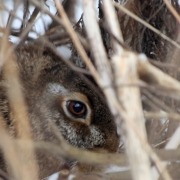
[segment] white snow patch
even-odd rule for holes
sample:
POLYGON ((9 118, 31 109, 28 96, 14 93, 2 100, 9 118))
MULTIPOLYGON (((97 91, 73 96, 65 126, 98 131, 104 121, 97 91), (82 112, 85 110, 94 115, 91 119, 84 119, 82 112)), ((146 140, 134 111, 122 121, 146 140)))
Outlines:
POLYGON ((180 0, 178 0, 178 4, 180 7, 180 0))
POLYGON ((65 59, 69 59, 71 57, 72 51, 71 52, 70 48, 67 47, 69 46, 61 46, 57 47, 57 50, 60 55, 65 59))
POLYGON ((47 178, 45 179, 48 180, 58 180, 60 173, 58 172, 53 174, 47 178))
POLYGON ((71 173, 68 177, 68 180, 73 180, 76 176, 72 174, 71 173))

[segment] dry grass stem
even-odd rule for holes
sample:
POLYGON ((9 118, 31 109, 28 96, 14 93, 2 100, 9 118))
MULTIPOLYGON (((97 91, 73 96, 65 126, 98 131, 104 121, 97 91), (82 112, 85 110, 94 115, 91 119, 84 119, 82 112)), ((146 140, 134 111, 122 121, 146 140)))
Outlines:
MULTIPOLYGON (((108 24, 110 30, 114 37, 116 37, 122 44, 124 41, 123 37, 122 32, 119 25, 117 16, 114 10, 114 6, 113 8, 111 1, 107 0, 105 0, 104 3, 104 11, 107 23, 107 26, 108 24)), ((113 46, 113 51, 114 49, 116 56, 117 54, 118 53, 123 53, 124 50, 123 49, 117 42, 113 40, 112 42, 113 46)))
MULTIPOLYGON (((139 140, 136 135, 130 127, 129 124, 133 123, 134 128, 136 128, 136 125, 133 122, 137 121, 139 118, 139 124, 138 122, 137 127, 141 129, 141 137, 146 139, 145 132, 144 124, 143 115, 140 103, 140 95, 137 88, 133 88, 127 87, 129 88, 118 88, 117 92, 122 108, 122 112, 119 111, 120 115, 124 114, 123 119, 124 128, 125 134, 120 133, 124 138, 129 159, 134 179, 144 179, 144 177, 151 179, 150 164, 148 154, 142 149, 141 142, 139 145, 139 140), (129 108, 130 104, 135 108, 136 107, 135 113, 129 112, 129 108), (134 149, 137 149, 136 153, 135 154, 134 149), (127 123, 126 125, 126 121, 130 121, 127 123), (139 161, 138 166, 136 165, 139 161), (128 96, 131 95, 131 97, 128 96)), ((115 73, 116 80, 117 78, 116 87, 122 83, 136 83, 138 79, 137 76, 137 70, 135 69, 136 65, 134 60, 135 56, 128 56, 130 53, 126 55, 124 52, 118 52, 122 51, 122 47, 118 47, 115 43, 115 53, 113 60, 113 65, 115 73), (121 71, 118 70, 121 69, 121 71)), ((101 49, 101 40, 100 35, 97 24, 94 11, 92 11, 93 7, 91 2, 85 1, 84 5, 85 15, 85 23, 87 28, 86 31, 87 31, 91 47, 94 53, 103 54, 103 49, 101 49), (89 29, 93 25, 94 32, 89 29), (96 48, 93 49, 94 44, 96 44, 96 48), (94 38, 96 33, 96 39, 94 38)), ((104 68, 107 61, 107 58, 100 61, 99 57, 104 57, 99 55, 95 57, 97 64, 98 73, 102 74, 102 72, 107 73, 106 78, 101 80, 104 80, 104 85, 106 85, 106 81, 110 78, 111 74, 104 68)), ((111 6, 110 2, 106 1, 107 4, 104 9, 105 12, 108 11, 106 14, 111 15, 116 13, 112 12, 113 8, 109 9, 111 6), (105 9, 108 8, 108 10, 105 9)), ((109 22, 109 27, 111 27, 112 31, 117 27, 116 23, 113 20, 113 24, 109 22)), ((105 93, 108 102, 116 101, 117 100, 112 100, 112 96, 110 96, 105 93)), ((118 35, 120 35, 120 31, 115 34, 118 39, 123 39, 118 35)), ((107 88, 109 88, 108 91, 112 91, 109 86, 103 86, 106 87, 105 91, 107 92, 107 88)), ((117 126, 119 130, 119 122, 117 122, 117 126)), ((114 105, 113 108, 110 109, 114 109, 114 105)))
POLYGON ((72 40, 80 55, 82 59, 85 63, 96 80, 99 80, 100 79, 98 74, 92 63, 88 57, 78 37, 73 29, 71 24, 63 9, 63 8, 59 1, 55 0, 58 11, 61 16, 64 23, 64 26, 72 40))
MULTIPOLYGON (((17 135, 17 138, 23 139, 27 139, 31 140, 32 136, 31 134, 31 130, 27 114, 27 111, 25 102, 23 98, 22 88, 20 84, 18 72, 15 57, 13 54, 12 46, 8 45, 9 43, 6 38, 8 37, 4 36, 4 42, 3 40, 4 45, 7 44, 8 50, 8 52, 1 52, 3 56, 4 62, 3 69, 4 67, 4 77, 6 80, 8 86, 7 87, 7 95, 9 99, 10 105, 12 109, 12 112, 14 116, 14 122, 13 122, 15 126, 17 135)), ((24 150, 23 145, 22 147, 18 147, 20 152, 19 153, 21 152, 21 156, 25 155, 24 156, 22 160, 21 158, 17 160, 20 160, 22 166, 21 170, 23 174, 24 175, 20 178, 16 178, 19 179, 25 179, 29 180, 33 177, 34 180, 38 179, 38 168, 35 159, 34 150, 32 141, 30 141, 31 145, 29 149, 24 150)))
POLYGON ((14 142, 8 134, 5 129, 6 128, 2 126, 2 124, 4 121, 1 116, 0 123, 0 146, 7 162, 8 164, 9 171, 10 175, 11 176, 16 180, 20 180, 24 178, 27 175, 25 171, 22 170, 21 166, 21 162, 19 161, 19 157, 17 149, 14 142))
POLYGON ((177 95, 179 95, 180 89, 180 85, 179 81, 173 78, 167 74, 163 72, 154 66, 149 63, 145 56, 139 60, 138 63, 139 63, 137 67, 138 67, 138 72, 141 79, 146 81, 147 82, 155 85, 159 85, 163 87, 163 88, 167 88, 167 89, 172 87, 178 91, 177 95))
MULTIPOLYGON (((174 149, 178 148, 178 147, 180 144, 180 127, 178 127, 167 144, 166 143, 165 149, 174 149)), ((160 172, 161 173, 162 173, 168 164, 168 162, 164 162, 162 166, 163 166, 163 167, 160 172)), ((159 174, 154 168, 154 178, 157 179, 159 178, 159 174)))
POLYGON ((115 2, 113 2, 114 6, 120 10, 121 11, 122 11, 134 19, 138 22, 139 22, 144 25, 144 26, 148 28, 157 34, 162 38, 164 39, 176 47, 180 49, 180 44, 179 44, 175 41, 165 35, 160 31, 158 30, 148 23, 140 18, 136 15, 134 14, 130 11, 121 5, 115 2))
POLYGON ((144 114, 145 118, 150 119, 155 119, 159 120, 160 118, 164 119, 162 118, 167 119, 178 121, 180 121, 180 114, 171 112, 170 113, 162 112, 146 112, 145 110, 144 114))
POLYGON ((176 10, 175 9, 170 2, 171 1, 165 0, 163 0, 166 5, 170 11, 174 16, 177 20, 180 25, 180 16, 176 10))

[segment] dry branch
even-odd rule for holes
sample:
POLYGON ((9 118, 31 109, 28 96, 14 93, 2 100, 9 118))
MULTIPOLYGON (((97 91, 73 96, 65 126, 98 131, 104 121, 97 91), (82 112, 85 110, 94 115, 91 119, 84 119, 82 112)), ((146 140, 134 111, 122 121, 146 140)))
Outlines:
MULTIPOLYGON (((6 79, 7 85, 7 97, 8 95, 10 105, 12 109, 12 112, 14 116, 13 122, 16 130, 17 136, 17 138, 29 140, 30 142, 30 146, 28 149, 24 149, 24 146, 18 147, 16 148, 16 152, 18 152, 18 155, 19 159, 15 160, 14 163, 19 162, 17 163, 21 162, 21 169, 18 170, 21 172, 16 171, 22 175, 19 177, 17 177, 16 172, 14 168, 16 168, 16 166, 11 167, 12 172, 11 173, 19 180, 23 179, 24 180, 30 180, 32 177, 34 180, 38 179, 38 168, 36 163, 33 145, 32 138, 31 130, 27 114, 27 109, 23 96, 22 90, 22 86, 20 85, 19 76, 16 63, 15 56, 13 53, 13 48, 9 43, 7 40, 7 34, 4 34, 4 37, 2 39, 1 44, 1 46, 3 42, 3 46, 0 47, 5 47, 8 49, 2 49, 1 52, 2 61, 1 64, 3 64, 4 72, 3 70, 5 81, 6 79)), ((9 143, 11 147, 12 145, 10 139, 8 140, 5 133, 3 134, 9 143)), ((11 160, 6 156, 9 163, 11 163, 11 160)), ((17 156, 13 153, 14 155, 14 159, 17 156)), ((18 167, 20 167, 20 164, 18 164, 18 167)))
POLYGON ((173 87, 174 90, 177 90, 177 95, 180 95, 180 82, 168 75, 149 63, 146 57, 143 55, 145 57, 140 58, 138 62, 138 72, 141 79, 146 81, 147 83, 151 83, 153 85, 158 85, 166 89, 171 89, 173 87))
MULTIPOLYGON (((145 176, 148 180, 152 179, 151 177, 150 166, 150 162, 149 157, 146 151, 144 151, 143 145, 138 138, 132 126, 136 129, 140 128, 140 137, 145 141, 147 141, 146 137, 145 132, 144 120, 142 110, 140 103, 140 97, 139 88, 130 87, 124 88, 117 88, 117 92, 110 86, 111 78, 111 73, 104 67, 108 67, 108 61, 105 55, 105 51, 102 47, 102 41, 100 36, 100 32, 96 20, 96 16, 95 9, 91 6, 93 6, 92 2, 88 1, 84 1, 84 14, 86 29, 89 39, 92 51, 95 56, 97 68, 103 83, 101 86, 111 107, 110 109, 117 109, 112 102, 115 102, 117 105, 122 107, 121 111, 117 110, 118 116, 123 117, 123 121, 124 133, 120 133, 122 129, 120 125, 121 119, 116 119, 118 131, 123 137, 126 147, 126 151, 129 159, 133 174, 133 178, 139 180, 143 180, 145 176), (133 111, 128 107, 133 107, 133 111), (90 29, 93 25, 93 31, 90 29), (119 103, 116 98, 117 94, 119 103), (96 43, 96 49, 94 46, 96 43), (112 92, 111 94, 108 92, 112 92)), ((132 54, 124 52, 122 47, 115 42, 114 45, 114 50, 113 48, 115 54, 112 58, 113 62, 113 67, 115 78, 116 87, 124 83, 132 84, 137 82, 138 78, 136 66, 137 66, 135 58, 137 57, 132 54)), ((107 22, 112 33, 118 26, 116 21, 112 21, 115 19, 115 13, 111 4, 110 1, 104 1, 104 10, 106 17, 112 20, 107 22)), ((115 37, 122 40, 120 30, 116 32, 115 37)))
POLYGON ((170 2, 171 1, 165 0, 163 0, 166 5, 171 12, 177 20, 178 22, 179 24, 180 22, 180 16, 170 2))
POLYGON ((124 12, 124 13, 128 15, 134 19, 138 22, 139 22, 146 27, 154 32, 167 41, 179 49, 180 49, 180 44, 179 44, 175 41, 168 37, 160 31, 158 30, 148 23, 140 18, 138 16, 131 12, 127 9, 121 5, 115 2, 113 2, 114 6, 119 9, 119 10, 124 12))

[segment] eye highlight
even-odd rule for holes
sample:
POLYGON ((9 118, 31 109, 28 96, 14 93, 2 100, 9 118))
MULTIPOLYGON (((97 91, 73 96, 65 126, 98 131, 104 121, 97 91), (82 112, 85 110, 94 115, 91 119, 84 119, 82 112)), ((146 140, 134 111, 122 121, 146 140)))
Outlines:
POLYGON ((85 117, 87 113, 87 108, 85 104, 79 101, 73 100, 68 100, 66 104, 67 108, 68 111, 74 116, 78 118, 85 118, 85 117))

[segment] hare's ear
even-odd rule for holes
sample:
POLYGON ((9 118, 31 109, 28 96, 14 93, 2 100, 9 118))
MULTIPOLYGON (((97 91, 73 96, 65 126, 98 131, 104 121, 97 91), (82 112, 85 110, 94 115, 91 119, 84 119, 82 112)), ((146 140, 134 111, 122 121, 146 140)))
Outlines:
POLYGON ((47 56, 43 56, 43 52, 42 48, 39 48, 35 45, 37 44, 32 44, 28 45, 24 45, 17 48, 15 53, 16 53, 17 62, 19 70, 21 77, 22 80, 29 81, 36 81, 36 80, 39 76, 44 68, 50 66, 51 64, 51 57, 47 56))

